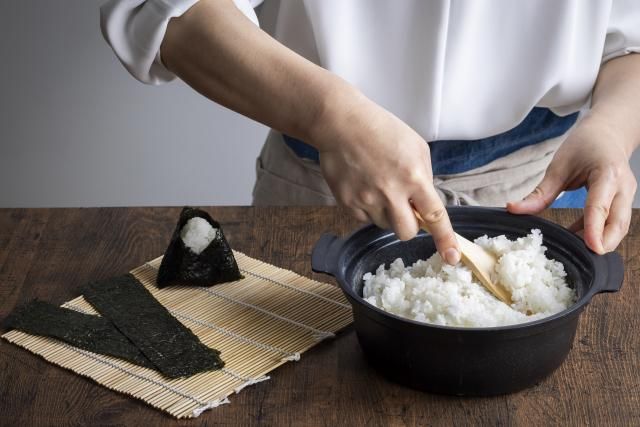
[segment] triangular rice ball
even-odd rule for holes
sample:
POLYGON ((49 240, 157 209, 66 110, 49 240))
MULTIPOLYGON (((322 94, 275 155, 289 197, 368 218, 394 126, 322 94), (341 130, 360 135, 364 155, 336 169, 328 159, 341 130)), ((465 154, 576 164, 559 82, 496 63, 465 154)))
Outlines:
POLYGON ((242 278, 232 251, 225 238, 220 224, 204 211, 199 209, 185 207, 182 211, 177 225, 163 259, 157 277, 157 286, 161 288, 174 284, 186 285, 207 286, 238 280, 242 278))

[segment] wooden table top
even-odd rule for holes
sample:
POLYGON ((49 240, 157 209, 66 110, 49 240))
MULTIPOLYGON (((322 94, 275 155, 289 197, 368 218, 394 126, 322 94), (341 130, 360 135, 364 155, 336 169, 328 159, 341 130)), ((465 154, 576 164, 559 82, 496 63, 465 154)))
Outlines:
MULTIPOLYGON (((510 395, 487 398, 461 398, 428 394, 395 385, 380 377, 364 361, 352 327, 305 353, 299 362, 287 364, 273 372, 271 380, 248 388, 231 398, 231 404, 208 411, 195 420, 178 421, 134 399, 109 390, 75 374, 52 365, 20 348, 0 339, 0 425, 119 424, 135 425, 204 424, 246 425, 451 425, 475 423, 497 425, 640 424, 640 294, 637 289, 640 272, 640 211, 635 211, 631 231, 619 249, 625 260, 626 276, 622 292, 596 296, 581 316, 574 346, 566 362, 550 377, 530 389, 510 395)), ((177 208, 104 208, 96 209, 0 209, 0 321, 18 305, 35 298, 59 304, 78 295, 80 287, 87 282, 123 273, 163 253, 181 209, 177 208)), ((231 246, 246 254, 319 280, 332 281, 329 277, 310 272, 310 253, 315 242, 324 230, 345 235, 358 225, 337 208, 266 208, 232 207, 207 209, 222 224, 231 246)), ((577 210, 550 210, 543 216, 566 226, 580 214, 577 210)))

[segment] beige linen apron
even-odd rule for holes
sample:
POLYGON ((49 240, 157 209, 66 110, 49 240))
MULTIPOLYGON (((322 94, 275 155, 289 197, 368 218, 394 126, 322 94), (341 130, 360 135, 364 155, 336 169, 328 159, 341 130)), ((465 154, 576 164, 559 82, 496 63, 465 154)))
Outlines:
MULTIPOLYGON (((568 132, 563 135, 523 148, 480 167, 458 174, 434 176, 434 184, 441 198, 446 205, 475 205, 504 207, 508 201, 520 200, 531 192, 542 179, 545 171, 556 151, 565 139, 568 132)), ((280 133, 271 130, 256 163, 256 181, 253 192, 253 204, 258 206, 271 205, 335 205, 335 199, 322 175, 318 164, 310 160, 299 158, 285 143, 280 133)))

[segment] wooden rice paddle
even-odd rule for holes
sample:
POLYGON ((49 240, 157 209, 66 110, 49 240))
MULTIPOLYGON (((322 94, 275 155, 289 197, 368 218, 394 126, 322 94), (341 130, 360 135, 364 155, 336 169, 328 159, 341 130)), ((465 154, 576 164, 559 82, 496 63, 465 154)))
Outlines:
MULTIPOLYGON (((497 260, 494 255, 486 251, 481 247, 457 233, 454 233, 460 246, 461 254, 461 261, 472 271, 475 276, 486 289, 497 298, 503 302, 509 305, 511 304, 511 294, 500 284, 494 280, 494 273, 497 260)), ((431 234, 426 224, 418 212, 414 208, 414 212, 419 222, 420 228, 431 234)))

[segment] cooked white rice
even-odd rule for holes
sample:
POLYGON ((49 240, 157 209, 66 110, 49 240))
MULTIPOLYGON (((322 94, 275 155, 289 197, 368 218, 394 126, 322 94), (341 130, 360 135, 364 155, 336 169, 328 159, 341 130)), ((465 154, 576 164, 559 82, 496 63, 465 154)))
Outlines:
POLYGON ((512 295, 513 302, 510 306, 498 300, 477 281, 469 269, 462 265, 452 266, 444 263, 437 253, 426 260, 420 260, 407 268, 400 257, 394 261, 388 270, 382 264, 375 273, 365 273, 363 295, 367 302, 388 312, 414 320, 440 325, 467 327, 493 327, 528 322, 549 316, 569 307, 576 299, 575 292, 566 284, 564 267, 560 262, 548 259, 545 255, 546 247, 542 245, 542 233, 535 228, 528 236, 512 241, 503 236, 489 238, 485 235, 474 241, 497 256, 496 274, 499 281, 512 295))
POLYGON ((197 254, 199 254, 217 237, 217 228, 212 227, 208 221, 200 217, 194 217, 187 221, 187 222, 183 227, 180 234, 181 238, 187 247, 197 254))

